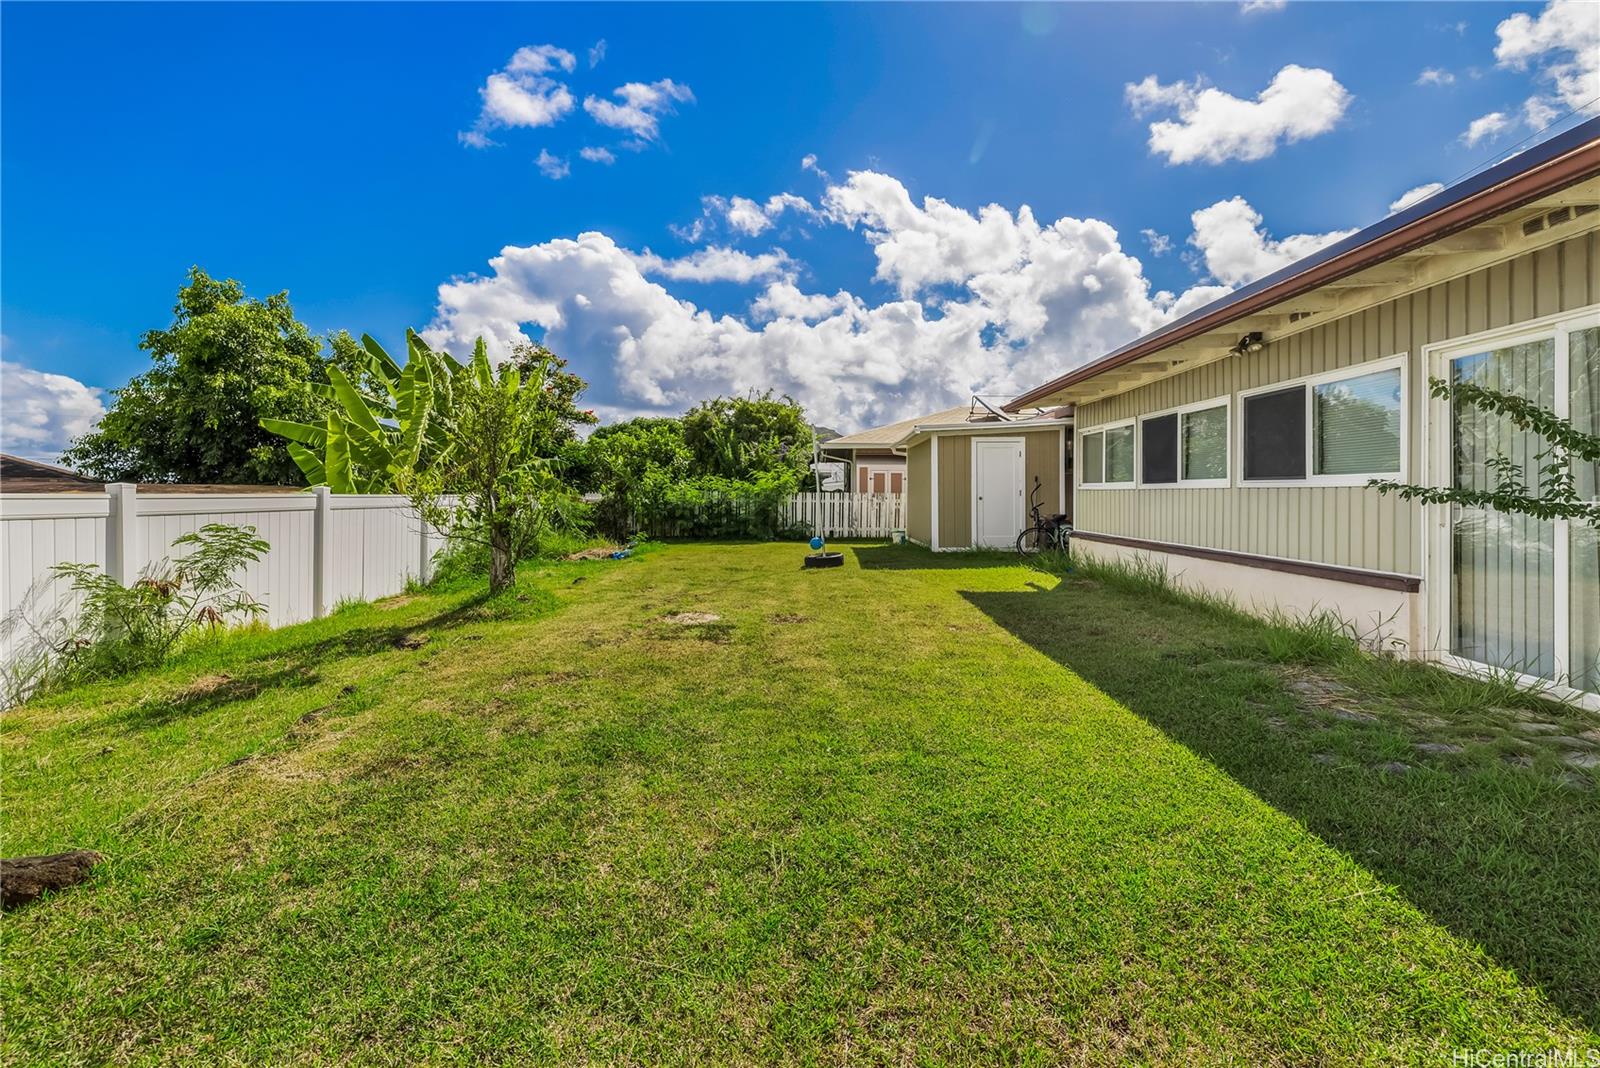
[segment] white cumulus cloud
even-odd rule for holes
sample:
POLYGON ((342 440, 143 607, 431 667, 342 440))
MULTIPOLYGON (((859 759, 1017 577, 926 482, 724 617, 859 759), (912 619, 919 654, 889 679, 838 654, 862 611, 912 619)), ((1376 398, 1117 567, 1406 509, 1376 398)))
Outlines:
POLYGON ((568 160, 562 157, 555 156, 546 149, 541 149, 539 154, 535 161, 538 168, 545 177, 558 180, 567 176, 570 172, 570 164, 568 160))
POLYGON ((1269 274, 1351 234, 1355 230, 1339 230, 1318 234, 1300 234, 1274 239, 1267 233, 1262 216, 1242 197, 1235 196, 1194 212, 1191 217, 1194 231, 1188 242, 1199 251, 1209 275, 1224 286, 1237 287, 1269 274))
POLYGON ((1270 156, 1281 143, 1299 141, 1331 131, 1345 114, 1352 96, 1327 70, 1290 65, 1285 65, 1253 100, 1242 99, 1200 81, 1163 84, 1153 75, 1125 86, 1125 96, 1136 117, 1142 117, 1155 112, 1176 112, 1176 118, 1150 123, 1148 144, 1152 153, 1164 155, 1170 164, 1201 162, 1217 164, 1231 160, 1252 161, 1270 156))
POLYGON ((588 161, 608 165, 614 164, 616 157, 610 150, 603 147, 585 146, 579 150, 580 157, 588 161))
POLYGON ((798 265, 781 249, 755 254, 720 246, 712 246, 675 259, 665 259, 647 250, 634 256, 634 261, 645 274, 682 281, 701 282, 732 282, 745 284, 760 280, 792 277, 798 265))
POLYGON ((658 136, 660 116, 674 112, 676 103, 692 102, 695 98, 689 87, 666 78, 652 83, 630 82, 616 88, 612 95, 618 99, 612 100, 591 96, 585 98, 583 107, 595 121, 605 126, 626 131, 645 141, 653 140, 658 136))
POLYGON ((822 210, 828 220, 859 232, 877 257, 877 273, 897 294, 876 303, 848 291, 808 292, 798 284, 798 265, 779 249, 752 255, 717 245, 676 260, 627 249, 598 231, 500 250, 483 273, 442 284, 428 341, 464 353, 480 334, 500 356, 525 335, 542 339, 594 382, 593 402, 611 412, 675 411, 709 395, 770 387, 793 394, 822 422, 849 428, 876 424, 944 408, 975 392, 1006 394, 1028 388, 1226 292, 1224 285, 1200 285, 1180 295, 1152 290, 1138 259, 1123 250, 1114 229, 1100 220, 1064 217, 1042 225, 1029 208, 988 205, 974 212, 932 197, 915 200, 898 179, 864 170, 825 190, 822 210), (666 284, 709 280, 759 285, 742 312, 716 313, 670 291, 666 284))
POLYGON ((1538 79, 1549 87, 1549 93, 1531 97, 1524 105, 1524 115, 1532 125, 1542 126, 1568 110, 1600 111, 1600 9, 1593 0, 1553 0, 1536 16, 1518 12, 1497 24, 1495 58, 1499 66, 1520 71, 1535 67, 1538 79))
POLYGON ((1241 12, 1246 15, 1276 12, 1285 9, 1287 5, 1287 0, 1242 0, 1240 7, 1241 12))
POLYGON ((1496 137, 1512 126, 1512 121, 1505 113, 1496 111, 1482 116, 1472 121, 1465 132, 1461 136, 1461 140, 1469 147, 1474 146, 1483 141, 1496 137))
POLYGON ((54 461, 73 439, 91 430, 105 413, 101 389, 89 387, 69 376, 39 371, 12 361, 0 361, 0 451, 30 459, 54 461))
POLYGON ((1456 80, 1454 74, 1447 70, 1430 67, 1422 70, 1416 80, 1416 85, 1428 85, 1445 86, 1453 84, 1456 80))
POLYGON ((504 68, 489 75, 480 91, 481 107, 478 119, 472 129, 458 133, 458 139, 469 147, 486 148, 495 144, 489 134, 495 128, 518 127, 534 128, 553 125, 574 109, 575 103, 570 90, 550 75, 558 71, 572 72, 577 64, 573 54, 556 46, 546 44, 519 48, 504 68))
POLYGON ((1408 190, 1389 205, 1390 214, 1396 213, 1424 200, 1443 189, 1445 184, 1438 182, 1431 182, 1420 185, 1408 190))

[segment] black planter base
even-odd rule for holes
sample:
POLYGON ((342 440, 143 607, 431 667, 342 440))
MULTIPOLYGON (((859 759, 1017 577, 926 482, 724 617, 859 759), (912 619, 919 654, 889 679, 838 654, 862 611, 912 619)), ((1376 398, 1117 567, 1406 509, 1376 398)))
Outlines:
POLYGON ((826 568, 843 566, 843 554, 839 552, 823 552, 807 555, 804 559, 804 567, 808 569, 815 568, 826 568))

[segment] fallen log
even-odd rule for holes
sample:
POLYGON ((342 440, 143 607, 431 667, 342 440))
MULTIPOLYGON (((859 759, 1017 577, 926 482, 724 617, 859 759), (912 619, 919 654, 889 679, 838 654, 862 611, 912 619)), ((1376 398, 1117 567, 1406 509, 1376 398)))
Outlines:
POLYGON ((46 891, 64 889, 87 879, 93 866, 102 860, 100 854, 87 850, 77 850, 58 854, 0 859, 0 909, 9 910, 32 902, 46 891))

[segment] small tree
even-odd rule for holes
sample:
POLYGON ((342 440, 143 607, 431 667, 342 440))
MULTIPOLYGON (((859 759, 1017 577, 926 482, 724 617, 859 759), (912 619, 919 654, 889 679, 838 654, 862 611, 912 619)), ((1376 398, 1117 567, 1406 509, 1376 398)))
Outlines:
POLYGON ((483 547, 488 550, 490 591, 495 594, 513 584, 517 560, 532 554, 541 534, 558 522, 553 502, 565 491, 554 472, 550 457, 567 423, 545 394, 554 356, 523 362, 522 369, 508 363, 496 372, 489 364, 484 343, 479 338, 471 364, 455 380, 452 431, 457 444, 427 469, 406 480, 418 514, 454 541, 483 547))
POLYGON ((1404 499, 1415 499, 1427 504, 1450 504, 1529 516, 1542 520, 1568 519, 1600 530, 1600 501, 1582 498, 1573 473, 1573 463, 1600 464, 1600 437, 1578 430, 1570 420, 1559 417, 1525 397, 1469 382, 1452 382, 1437 378, 1429 379, 1432 396, 1504 418, 1519 431, 1534 433, 1550 445, 1533 457, 1539 467, 1537 485, 1530 486, 1518 461, 1501 453, 1485 461, 1494 478, 1493 489, 1423 486, 1388 480, 1373 480, 1368 484, 1385 494, 1394 492, 1404 499))

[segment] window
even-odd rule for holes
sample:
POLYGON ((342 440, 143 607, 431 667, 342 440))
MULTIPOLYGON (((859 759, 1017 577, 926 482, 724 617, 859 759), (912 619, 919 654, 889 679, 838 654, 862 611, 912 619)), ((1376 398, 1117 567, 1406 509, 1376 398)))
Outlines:
POLYGON ((1395 368, 1313 386, 1314 474, 1326 475, 1394 474, 1400 471, 1401 369, 1395 368))
POLYGON ((1134 484, 1134 426, 1131 422, 1117 426, 1102 427, 1082 434, 1079 461, 1082 472, 1081 486, 1090 487, 1125 487, 1134 484))
POLYGON ((1134 480, 1134 428, 1131 424, 1123 427, 1106 431, 1105 457, 1106 479, 1107 484, 1132 484, 1134 480))
POLYGON ((1227 449, 1228 435, 1228 409, 1226 403, 1217 406, 1181 413, 1182 481, 1225 481, 1229 478, 1227 449))
POLYGON ((1143 467, 1142 480, 1145 484, 1177 483, 1178 478, 1177 435, 1178 415, 1172 414, 1143 419, 1142 424, 1143 467))
POLYGON ((1404 357, 1396 357, 1359 367, 1327 373, 1241 395, 1243 480, 1260 484, 1291 482, 1327 485, 1364 485, 1370 478, 1403 475, 1406 419, 1404 408, 1404 357))
POLYGON ((1274 480, 1303 479, 1305 475, 1305 389, 1304 385, 1282 390, 1248 396, 1243 402, 1244 438, 1244 480, 1274 480))
POLYGON ((1099 484, 1104 482, 1104 462, 1103 451, 1104 433, 1085 434, 1082 443, 1082 468, 1083 474, 1082 481, 1086 484, 1099 484))
POLYGON ((1140 485, 1147 486, 1227 485, 1229 480, 1228 443, 1228 398, 1219 398, 1144 417, 1140 423, 1140 485))

